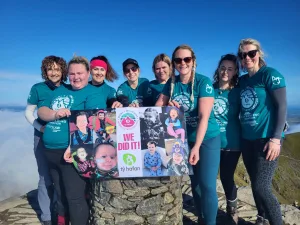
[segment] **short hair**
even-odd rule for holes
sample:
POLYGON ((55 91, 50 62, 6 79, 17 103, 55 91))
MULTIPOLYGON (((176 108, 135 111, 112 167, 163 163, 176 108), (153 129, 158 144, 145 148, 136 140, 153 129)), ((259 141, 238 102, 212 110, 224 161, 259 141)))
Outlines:
POLYGON ((89 70, 89 62, 85 57, 81 56, 74 56, 68 63, 68 67, 67 67, 69 71, 70 65, 75 64, 83 64, 88 72, 89 70))
MULTIPOLYGON (((163 62, 165 62, 170 68, 170 72, 169 76, 170 78, 173 70, 172 69, 172 64, 171 60, 166 54, 162 53, 158 55, 154 58, 152 66, 152 70, 154 74, 155 74, 156 64, 162 61, 163 62)), ((155 76, 157 80, 157 76, 155 75, 155 76)))
POLYGON ((86 117, 88 121, 88 116, 86 112, 82 111, 77 113, 76 112, 75 119, 75 123, 77 123, 77 117, 80 116, 86 116, 86 117))
POLYGON ((52 55, 49 56, 47 56, 42 60, 41 71, 42 78, 45 80, 49 80, 47 76, 47 69, 48 71, 49 67, 52 67, 55 62, 60 68, 62 75, 61 81, 66 81, 67 79, 67 65, 65 60, 61 57, 56 56, 52 55))
POLYGON ((105 79, 111 82, 113 82, 113 81, 118 79, 118 75, 116 71, 114 70, 109 61, 105 56, 101 55, 99 56, 93 57, 91 60, 91 61, 96 60, 100 60, 104 61, 107 65, 107 68, 106 75, 105 79))
POLYGON ((154 144, 156 148, 157 144, 155 141, 149 141, 147 144, 147 145, 154 144))

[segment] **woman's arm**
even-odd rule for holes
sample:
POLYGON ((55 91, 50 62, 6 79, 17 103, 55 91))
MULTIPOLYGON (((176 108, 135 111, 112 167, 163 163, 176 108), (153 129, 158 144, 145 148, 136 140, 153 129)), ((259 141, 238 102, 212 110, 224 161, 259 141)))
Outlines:
POLYGON ((63 118, 63 117, 67 117, 71 115, 70 109, 62 108, 57 111, 55 111, 45 106, 43 106, 38 109, 38 114, 39 118, 40 118, 44 121, 48 122, 63 118))
POLYGON ((38 105, 27 104, 25 111, 25 117, 30 124, 34 126, 33 127, 39 131, 41 131, 41 128, 44 126, 42 125, 38 122, 34 116, 34 112, 37 106, 38 105))

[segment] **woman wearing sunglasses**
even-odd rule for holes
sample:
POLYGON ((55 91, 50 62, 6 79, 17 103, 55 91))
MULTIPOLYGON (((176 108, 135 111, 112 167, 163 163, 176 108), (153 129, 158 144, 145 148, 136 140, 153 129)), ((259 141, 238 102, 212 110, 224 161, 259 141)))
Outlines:
POLYGON ((258 41, 250 38, 241 40, 238 49, 238 54, 242 69, 248 72, 240 78, 240 88, 241 110, 240 119, 242 130, 242 154, 245 166, 250 177, 254 199, 258 210, 257 225, 265 225, 269 224, 276 225, 282 225, 282 220, 280 206, 277 199, 272 193, 271 185, 281 148, 284 127, 286 116, 286 87, 284 77, 276 70, 267 66, 263 58, 264 54, 258 41))
POLYGON ((129 106, 130 107, 136 107, 149 106, 153 105, 152 97, 151 95, 152 93, 148 79, 144 78, 140 78, 140 68, 138 63, 135 59, 129 58, 123 62, 123 72, 125 76, 128 79, 124 83, 119 86, 117 92, 117 98, 125 107, 129 106))
POLYGON ((204 222, 207 225, 216 225, 216 218, 218 207, 218 201, 216 189, 216 182, 220 159, 220 134, 219 127, 216 121, 212 110, 214 101, 214 91, 210 79, 202 75, 195 73, 196 63, 196 57, 190 46, 186 45, 180 45, 173 51, 172 58, 173 74, 175 75, 175 68, 180 74, 168 80, 155 106, 171 106, 182 107, 185 112, 189 145, 191 149, 189 162, 193 165, 194 174, 191 178, 192 189, 195 205, 197 209, 199 224, 204 222))
POLYGON ((164 87, 169 78, 170 78, 172 70, 171 59, 165 54, 159 54, 154 58, 152 66, 152 69, 155 75, 155 77, 156 79, 150 82, 150 86, 152 90, 152 97, 155 103, 159 97, 160 93, 161 94, 164 87))
POLYGON ((226 209, 229 220, 227 224, 238 223, 237 204, 237 189, 234 180, 234 173, 241 153, 240 148, 240 135, 241 131, 239 118, 240 106, 240 95, 238 86, 237 88, 237 83, 239 75, 239 66, 237 57, 231 54, 227 54, 222 56, 218 64, 218 66, 213 77, 215 94, 214 111, 215 116, 220 128, 221 140, 220 176, 227 201, 227 205, 226 209))

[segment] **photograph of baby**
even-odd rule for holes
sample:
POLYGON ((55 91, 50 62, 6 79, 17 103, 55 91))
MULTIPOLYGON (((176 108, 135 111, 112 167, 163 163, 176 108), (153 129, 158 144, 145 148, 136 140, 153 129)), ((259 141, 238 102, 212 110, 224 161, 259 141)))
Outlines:
POLYGON ((117 151, 113 144, 110 142, 105 142, 107 143, 102 143, 97 145, 95 148, 95 154, 94 158, 96 165, 96 178, 115 178, 119 176, 118 168, 117 163, 118 163, 117 158, 117 151))
POLYGON ((153 107, 149 108, 144 107, 140 108, 140 121, 141 141, 141 149, 147 149, 147 145, 149 141, 153 141, 156 142, 157 146, 162 148, 166 147, 164 145, 164 131, 163 126, 160 119, 161 109, 163 108, 157 107, 153 107))
POLYGON ((168 161, 169 161, 171 157, 167 155, 165 149, 157 146, 157 143, 154 141, 149 141, 147 144, 147 149, 142 150, 143 167, 143 175, 144 177, 161 176, 167 176, 168 174, 167 167, 168 161))
POLYGON ((100 109, 102 110, 97 110, 93 115, 88 118, 88 127, 93 130, 96 134, 95 142, 95 146, 102 143, 116 143, 116 127, 115 129, 116 123, 116 116, 115 109, 110 109, 106 110, 100 109))
POLYGON ((73 162, 74 165, 80 175, 87 178, 91 178, 95 173, 95 165, 93 155, 93 146, 92 144, 89 144, 85 145, 79 145, 75 147, 77 148, 72 148, 72 152, 73 162))

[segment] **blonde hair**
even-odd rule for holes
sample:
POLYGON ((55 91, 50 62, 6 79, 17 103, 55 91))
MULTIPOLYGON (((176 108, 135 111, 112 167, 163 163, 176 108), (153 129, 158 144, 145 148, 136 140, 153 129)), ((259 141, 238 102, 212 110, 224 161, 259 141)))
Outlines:
POLYGON ((171 60, 166 54, 162 53, 158 55, 154 58, 152 66, 152 70, 155 75, 156 80, 157 78, 157 77, 155 73, 156 65, 157 63, 161 62, 161 61, 166 63, 169 67, 170 68, 170 72, 169 77, 171 77, 172 68, 172 64, 171 60))
MULTIPOLYGON (((267 65, 264 59, 265 54, 264 53, 261 47, 261 45, 257 40, 250 38, 245 38, 247 39, 242 39, 239 44, 238 51, 239 60, 241 61, 242 60, 241 55, 243 51, 243 46, 248 45, 254 45, 258 51, 260 55, 259 58, 259 68, 260 68, 267 65)), ((241 66, 243 70, 244 68, 241 62, 241 66)))
POLYGON ((68 62, 68 71, 71 64, 83 64, 88 72, 89 70, 89 63, 88 59, 82 56, 78 56, 74 55, 72 59, 68 62))
POLYGON ((194 52, 192 48, 188 45, 183 44, 175 48, 172 55, 172 77, 170 93, 170 102, 174 90, 175 80, 175 64, 174 60, 176 52, 181 49, 185 49, 190 51, 191 52, 191 56, 193 61, 193 66, 192 71, 191 78, 190 78, 192 82, 191 86, 191 90, 192 92, 190 98, 191 101, 194 102, 194 92, 193 88, 194 88, 195 77, 196 65, 196 57, 194 52))

